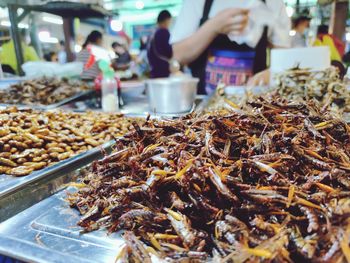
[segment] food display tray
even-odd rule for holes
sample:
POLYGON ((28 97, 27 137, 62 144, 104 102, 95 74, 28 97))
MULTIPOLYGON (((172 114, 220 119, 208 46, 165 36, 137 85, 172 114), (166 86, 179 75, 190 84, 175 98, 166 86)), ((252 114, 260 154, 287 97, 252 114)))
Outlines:
POLYGON ((0 174, 0 222, 1 222, 36 203, 44 199, 54 193, 64 184, 72 180, 67 175, 76 170, 92 162, 92 161, 102 157, 102 149, 109 153, 114 144, 114 140, 93 149, 75 156, 43 169, 34 172, 29 175, 22 177, 16 177, 9 175, 0 174))
POLYGON ((0 109, 3 109, 7 107, 14 106, 15 106, 20 109, 27 109, 29 108, 39 110, 51 110, 59 107, 75 100, 91 94, 93 93, 93 90, 88 90, 86 91, 78 92, 78 93, 72 96, 53 104, 45 105, 38 105, 32 104, 34 105, 17 104, 5 103, 0 103, 0 109))
MULTIPOLYGON (((84 262, 115 262, 116 257, 124 243, 121 236, 121 232, 109 234, 103 229, 89 233, 81 234, 82 228, 76 225, 80 218, 78 210, 73 210, 65 200, 67 192, 72 192, 76 190, 72 187, 68 188, 57 193, 36 204, 4 222, 0 224, 0 254, 8 257, 13 258, 27 262, 63 262, 68 263, 73 262, 77 263, 84 262)), ((71 180, 80 174, 76 171, 65 176, 71 180)))

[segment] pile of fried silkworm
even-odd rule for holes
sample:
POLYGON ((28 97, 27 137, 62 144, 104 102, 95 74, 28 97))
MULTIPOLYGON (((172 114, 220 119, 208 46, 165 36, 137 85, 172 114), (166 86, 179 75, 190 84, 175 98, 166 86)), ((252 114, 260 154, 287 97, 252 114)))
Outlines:
POLYGON ((81 113, 54 111, 49 112, 32 110, 20 110, 15 107, 11 107, 0 111, 0 174, 8 174, 16 176, 22 176, 27 175, 36 170, 39 170, 73 156, 87 151, 111 140, 128 132, 132 122, 138 120, 125 117, 120 114, 114 114, 91 112, 81 113))
POLYGON ((88 91, 89 87, 83 82, 64 79, 42 77, 37 79, 25 80, 19 83, 11 85, 9 88, 0 90, 0 102, 7 104, 39 105, 48 105, 57 103, 84 91, 88 91))

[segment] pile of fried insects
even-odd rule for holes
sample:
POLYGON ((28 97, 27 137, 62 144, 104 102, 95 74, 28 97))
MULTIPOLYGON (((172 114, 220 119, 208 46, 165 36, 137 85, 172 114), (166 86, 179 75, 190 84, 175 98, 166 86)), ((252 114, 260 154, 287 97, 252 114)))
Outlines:
POLYGON ((199 116, 191 115, 175 120, 149 120, 142 126, 134 125, 134 130, 118 140, 115 152, 101 160, 94 162, 90 171, 81 182, 81 188, 67 197, 71 205, 83 215, 78 224, 87 232, 105 227, 110 232, 124 230, 125 245, 116 259, 122 262, 151 262, 155 260, 174 262, 349 262, 350 214, 350 127, 313 103, 293 103, 276 97, 257 99, 241 108, 232 107, 230 111, 199 116))

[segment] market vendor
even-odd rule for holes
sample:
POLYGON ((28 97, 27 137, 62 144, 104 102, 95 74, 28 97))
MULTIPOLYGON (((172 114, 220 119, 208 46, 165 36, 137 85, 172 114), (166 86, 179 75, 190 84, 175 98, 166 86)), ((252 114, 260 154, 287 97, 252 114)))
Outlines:
MULTIPOLYGON (((5 72, 11 73, 18 74, 18 64, 16 56, 14 44, 14 40, 12 39, 2 45, 2 49, 0 53, 0 61, 5 72)), ((39 61, 40 59, 35 50, 33 47, 28 45, 25 40, 26 38, 26 32, 24 29, 20 31, 20 35, 23 57, 23 62, 35 61, 39 61)))
POLYGON ((102 33, 98 31, 94 30, 87 37, 83 45, 82 44, 82 49, 77 55, 76 61, 81 62, 84 64, 84 69, 80 77, 84 80, 93 80, 100 74, 100 70, 98 66, 98 64, 95 60, 94 57, 88 47, 90 45, 101 46, 102 44, 102 33))
POLYGON ((194 76, 200 79, 198 92, 203 94, 212 92, 220 80, 229 85, 245 85, 254 74, 259 73, 252 78, 252 83, 262 84, 270 78, 267 69, 267 47, 290 47, 289 33, 290 29, 290 20, 286 13, 285 6, 282 0, 261 0, 245 1, 207 0, 184 0, 181 10, 171 35, 170 41, 173 45, 174 58, 182 64, 188 64, 194 76))

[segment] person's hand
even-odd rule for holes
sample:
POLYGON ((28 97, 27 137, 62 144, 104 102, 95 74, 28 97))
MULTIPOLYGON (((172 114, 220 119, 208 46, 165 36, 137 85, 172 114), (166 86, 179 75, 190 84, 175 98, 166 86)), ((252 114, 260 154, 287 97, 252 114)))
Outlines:
POLYGON ((270 78, 270 70, 268 69, 265 70, 260 72, 256 74, 248 80, 247 87, 261 86, 265 86, 269 84, 270 78))
POLYGON ((241 34, 244 30, 246 27, 248 23, 248 18, 249 10, 245 9, 232 8, 228 8, 220 12, 214 17, 210 20, 208 22, 212 24, 213 30, 218 34, 241 34))

